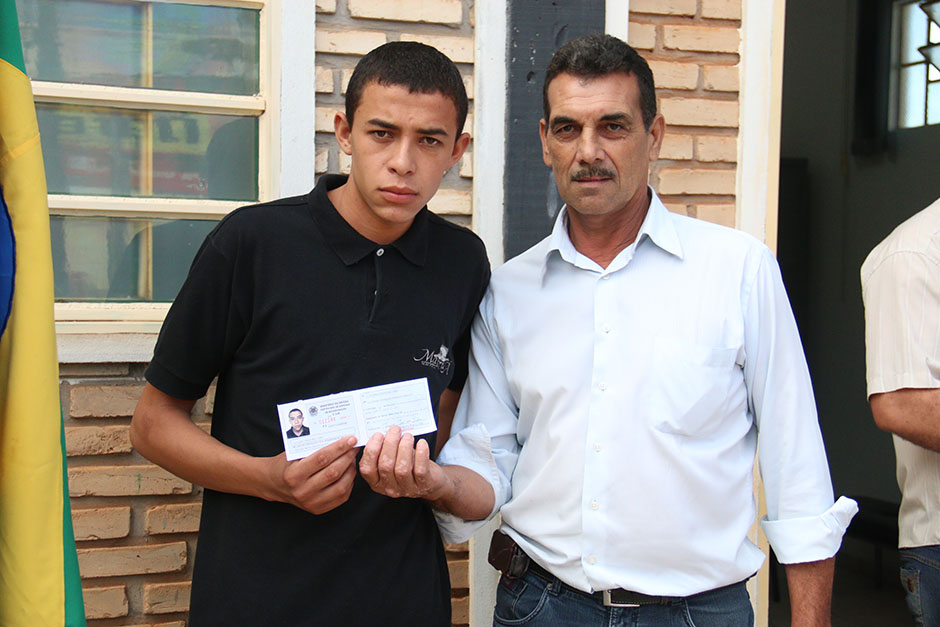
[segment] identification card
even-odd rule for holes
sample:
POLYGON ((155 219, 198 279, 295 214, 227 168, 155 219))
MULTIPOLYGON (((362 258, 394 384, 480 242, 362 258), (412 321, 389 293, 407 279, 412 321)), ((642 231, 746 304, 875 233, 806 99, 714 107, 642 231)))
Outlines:
POLYGON ((404 431, 416 436, 435 431, 437 427, 432 409, 427 378, 411 380, 353 390, 310 399, 304 399, 276 405, 288 461, 300 459, 345 436, 353 435, 357 436, 357 446, 363 446, 374 433, 385 433, 390 428, 397 425, 404 431))

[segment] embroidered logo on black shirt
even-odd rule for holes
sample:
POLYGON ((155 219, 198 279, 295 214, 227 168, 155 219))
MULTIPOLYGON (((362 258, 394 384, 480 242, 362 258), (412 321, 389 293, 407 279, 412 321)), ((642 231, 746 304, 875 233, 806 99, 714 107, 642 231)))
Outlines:
POLYGON ((424 349, 418 356, 414 357, 414 361, 418 362, 423 365, 437 370, 444 375, 448 375, 453 361, 448 356, 449 351, 446 346, 442 345, 437 353, 431 353, 431 349, 424 349))

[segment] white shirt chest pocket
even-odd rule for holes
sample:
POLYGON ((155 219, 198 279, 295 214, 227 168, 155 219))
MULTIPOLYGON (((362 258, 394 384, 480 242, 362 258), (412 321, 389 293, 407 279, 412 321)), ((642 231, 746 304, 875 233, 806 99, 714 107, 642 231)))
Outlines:
POLYGON ((714 347, 685 343, 672 338, 655 338, 653 345, 654 353, 649 374, 649 420, 652 427, 660 431, 690 436, 706 434, 721 427, 724 420, 741 411, 746 401, 742 369, 737 364, 739 347, 714 347))

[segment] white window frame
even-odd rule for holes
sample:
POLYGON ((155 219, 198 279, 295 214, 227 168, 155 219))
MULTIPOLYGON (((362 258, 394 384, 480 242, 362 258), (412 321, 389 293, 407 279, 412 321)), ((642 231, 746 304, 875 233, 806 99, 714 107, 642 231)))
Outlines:
MULTIPOLYGON (((888 125, 891 130, 900 130, 917 129, 938 124, 938 122, 929 122, 926 109, 929 85, 938 81, 930 79, 931 63, 926 59, 915 62, 903 63, 901 59, 901 32, 904 27, 901 17, 904 5, 919 4, 920 0, 895 0, 892 4, 891 23, 891 64, 889 112, 889 120, 888 125), (925 89, 923 105, 924 109, 924 123, 911 126, 901 126, 901 97, 900 76, 902 68, 910 66, 926 64, 927 78, 925 89)), ((927 37, 923 44, 934 43, 930 41, 930 26, 931 20, 927 17, 927 37)))
MULTIPOLYGON (((35 102, 159 111, 258 116, 258 184, 260 201, 307 192, 313 184, 315 154, 314 135, 315 111, 315 4, 306 0, 152 0, 153 1, 260 10, 259 55, 259 96, 244 96, 38 81, 32 81, 35 102), (290 63, 282 65, 281 58, 289 59, 290 63)), ((170 304, 166 303, 61 302, 54 305, 60 361, 66 363, 149 361, 156 337, 170 304)), ((50 215, 186 219, 220 219, 244 202, 152 197, 119 197, 48 194, 50 215)))

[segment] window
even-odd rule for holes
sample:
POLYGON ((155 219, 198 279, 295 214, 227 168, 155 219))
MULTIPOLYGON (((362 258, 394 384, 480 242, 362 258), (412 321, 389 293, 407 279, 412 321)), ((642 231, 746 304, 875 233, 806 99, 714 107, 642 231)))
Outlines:
POLYGON ((27 71, 33 82, 49 194, 57 321, 160 320, 182 283, 195 252, 218 220, 237 206, 271 195, 262 175, 272 142, 265 97, 272 85, 264 43, 269 26, 265 8, 278 0, 201 0, 199 4, 132 0, 16 0, 27 71))
POLYGON ((896 2, 894 6, 896 70, 896 124, 898 128, 910 128, 940 123, 940 66, 940 52, 940 1, 935 0, 931 2, 905 0, 896 2))

